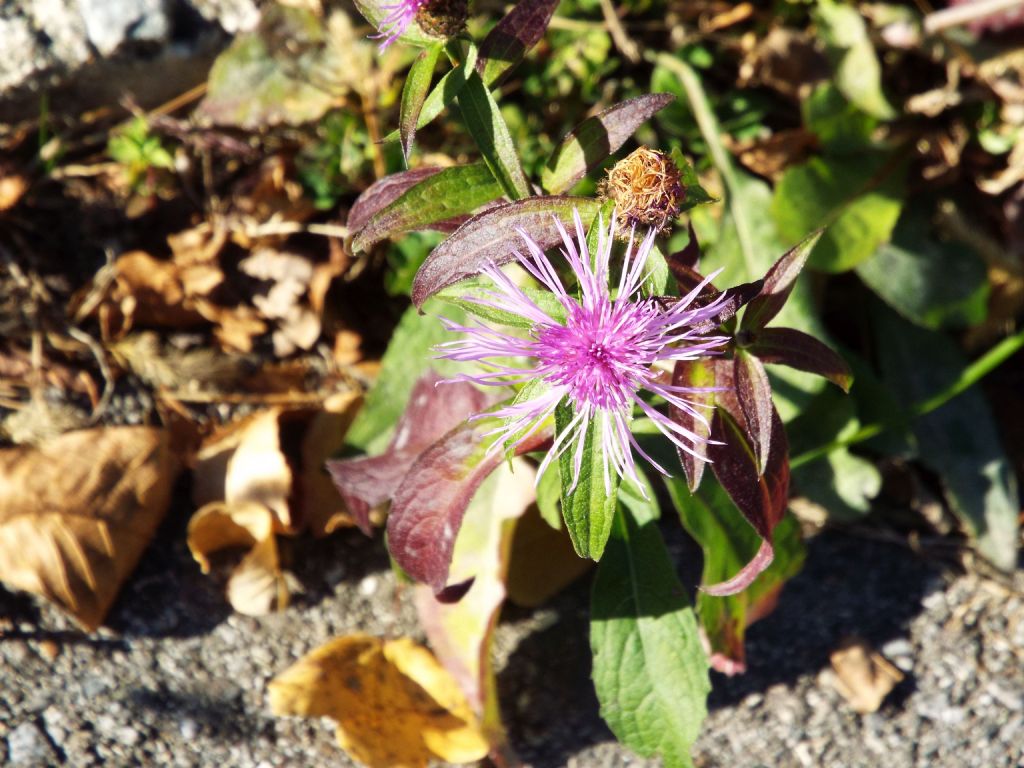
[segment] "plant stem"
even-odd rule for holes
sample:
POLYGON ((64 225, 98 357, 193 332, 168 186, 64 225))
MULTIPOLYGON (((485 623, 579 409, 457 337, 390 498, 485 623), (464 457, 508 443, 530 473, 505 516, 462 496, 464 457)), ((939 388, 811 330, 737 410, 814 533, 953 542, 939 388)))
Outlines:
MULTIPOLYGON (((944 389, 932 396, 911 406, 906 413, 907 421, 926 415, 936 410, 977 383, 1024 346, 1024 328, 1015 334, 1004 339, 973 363, 967 366, 953 382, 944 389)), ((860 427, 856 432, 800 454, 790 459, 790 468, 794 469, 821 458, 836 450, 862 442, 878 435, 897 424, 891 422, 877 422, 860 427)))

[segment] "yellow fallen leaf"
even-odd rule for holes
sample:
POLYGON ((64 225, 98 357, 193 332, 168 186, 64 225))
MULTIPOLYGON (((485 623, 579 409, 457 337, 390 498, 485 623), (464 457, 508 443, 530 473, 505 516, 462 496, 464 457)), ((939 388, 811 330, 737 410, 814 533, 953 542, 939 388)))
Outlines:
POLYGON ((390 642, 362 634, 334 639, 313 651, 269 683, 269 703, 275 715, 327 716, 337 721, 337 741, 347 753, 371 768, 425 768, 433 758, 455 763, 470 763, 488 755, 489 745, 457 684, 427 649, 404 637, 390 642))
POLYGON ((276 609, 282 609, 288 605, 288 591, 280 565, 274 529, 274 515, 268 508, 256 502, 242 502, 231 504, 224 502, 211 502, 196 512, 189 522, 187 540, 190 551, 204 573, 208 573, 211 566, 209 557, 214 553, 229 548, 245 547, 251 549, 233 571, 227 585, 227 597, 233 608, 240 613, 255 616, 264 615, 276 609))
POLYGON ((169 504, 170 492, 178 467, 169 449, 166 431, 147 427, 110 427, 71 432, 44 442, 35 448, 21 447, 0 451, 0 581, 14 588, 34 592, 56 603, 90 631, 99 627, 124 581, 151 540, 169 504))

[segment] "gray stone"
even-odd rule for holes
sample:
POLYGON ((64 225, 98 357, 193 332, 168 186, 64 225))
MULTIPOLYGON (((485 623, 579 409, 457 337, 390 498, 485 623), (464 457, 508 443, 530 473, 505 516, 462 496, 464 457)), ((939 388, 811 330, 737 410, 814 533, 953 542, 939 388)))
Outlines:
POLYGON ((53 748, 42 731, 34 722, 28 721, 20 724, 9 733, 7 737, 8 760, 11 765, 26 766, 46 766, 51 765, 57 760, 53 748))

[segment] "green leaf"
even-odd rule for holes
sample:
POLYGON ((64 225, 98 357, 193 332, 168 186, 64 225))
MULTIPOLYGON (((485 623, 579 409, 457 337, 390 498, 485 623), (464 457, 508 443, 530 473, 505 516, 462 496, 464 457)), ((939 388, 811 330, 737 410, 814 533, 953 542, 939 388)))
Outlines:
POLYGON ((717 201, 702 186, 694 166, 682 153, 678 148, 674 148, 671 154, 672 160, 681 171, 681 181, 684 187, 684 199, 680 207, 680 212, 686 212, 699 205, 717 201))
POLYGON ((895 111, 885 97, 881 85, 881 68, 864 19, 856 7, 837 3, 832 0, 817 0, 817 7, 813 14, 822 36, 829 50, 835 69, 835 81, 840 91, 854 104, 868 114, 881 119, 890 119, 896 116, 895 111))
MULTIPOLYGON (((379 29, 382 21, 394 10, 390 0, 353 0, 358 11, 370 24, 379 29)), ((426 46, 437 42, 439 38, 426 32, 414 19, 407 25, 398 39, 401 42, 422 46, 426 46)))
MULTIPOLYGON (((494 291, 494 286, 489 280, 481 278, 472 278, 448 287, 436 294, 437 298, 445 302, 459 307, 468 313, 494 323, 522 329, 534 328, 535 322, 520 315, 494 307, 478 303, 475 299, 488 300, 487 293, 494 291)), ((520 290, 540 309, 558 323, 564 323, 566 319, 566 309, 551 291, 534 288, 530 286, 519 286, 520 290)))
POLYGON ((400 130, 403 153, 407 163, 410 156, 420 114, 429 89, 437 61, 443 49, 443 43, 435 42, 420 53, 410 69, 403 87, 400 108, 400 130))
MULTIPOLYGON (((715 597, 699 591, 697 599, 697 611, 712 650, 711 665, 719 671, 732 674, 744 671, 746 663, 744 642, 746 627, 769 612, 783 584, 800 571, 805 555, 797 523, 791 515, 785 515, 773 532, 774 561, 744 592, 726 597, 715 597)), ((685 528, 701 547, 704 553, 703 584, 716 584, 732 576, 754 556, 760 545, 760 537, 745 521, 720 484, 712 477, 706 477, 698 492, 691 494, 683 478, 672 478, 667 481, 669 493, 685 528)))
POLYGON ((643 282, 643 293, 648 296, 664 296, 667 291, 670 279, 670 272, 667 260, 659 245, 655 243, 650 250, 645 267, 645 276, 643 282))
POLYGON ((921 326, 934 329, 945 327, 965 327, 982 322, 986 318, 989 289, 986 266, 977 254, 965 244, 934 239, 930 219, 923 211, 913 209, 904 212, 896 226, 892 243, 882 245, 872 257, 857 267, 857 274, 875 293, 906 318, 921 326))
MULTIPOLYGON (((852 453, 844 447, 828 453, 824 461, 811 462, 794 469, 792 479, 797 494, 806 498, 827 510, 830 519, 849 522, 858 520, 870 511, 872 501, 881 490, 882 476, 875 464, 852 453)), ((856 416, 853 399, 830 388, 823 391, 800 416, 788 425, 787 432, 791 442, 791 455, 799 455, 805 451, 855 433, 861 425, 856 416)))
MULTIPOLYGON (((416 125, 416 130, 421 130, 439 116, 458 97, 477 63, 478 51, 474 45, 469 44, 465 57, 458 65, 443 76, 427 96, 419 113, 416 125)), ((395 130, 384 137, 383 142, 391 142, 401 140, 400 130, 395 130)))
MULTIPOLYGON (((387 448, 394 427, 404 410, 415 383, 423 372, 431 368, 443 374, 455 374, 463 367, 460 363, 434 358, 433 349, 437 344, 450 340, 451 336, 433 314, 438 308, 436 304, 429 304, 424 308, 431 311, 432 315, 424 317, 414 308, 406 310, 394 332, 381 362, 381 367, 376 383, 366 396, 365 402, 345 436, 346 445, 371 454, 381 453, 387 448)), ((456 309, 445 314, 456 323, 464 320, 463 314, 456 309)))
POLYGON ((524 172, 512 137, 496 103, 477 72, 473 72, 458 97, 458 102, 468 129, 486 163, 508 197, 514 201, 531 196, 531 189, 524 172))
POLYGON ((552 461, 540 477, 536 488, 537 506, 543 520, 552 528, 556 530, 562 530, 562 519, 559 506, 561 498, 561 483, 558 464, 552 461))
POLYGON ((863 153, 854 157, 820 157, 786 171, 776 188, 770 209, 782 237, 796 242, 818 228, 826 228, 810 259, 809 266, 825 271, 840 272, 853 268, 870 257, 881 244, 889 239, 901 211, 903 164, 899 158, 879 153, 863 153))
POLYGON ((693 765, 690 752, 706 713, 706 699, 710 689, 706 656, 701 643, 696 619, 677 577, 655 522, 640 523, 624 510, 617 515, 615 533, 597 570, 592 594, 590 642, 593 655, 593 678, 603 718, 620 741, 644 756, 661 755, 666 768, 684 768, 693 765))
MULTIPOLYGON (((918 441, 920 460, 939 476, 953 510, 983 555, 999 568, 1011 570, 1016 562, 1020 502, 1012 468, 1000 444, 1000 437, 990 409, 980 389, 972 388, 914 423, 913 429, 918 441)), ((914 326, 876 300, 870 305, 882 376, 904 403, 919 402, 943 390, 966 367, 967 361, 954 343, 944 335, 914 326)))
POLYGON ((409 189, 384 209, 374 214, 353 239, 352 248, 354 252, 363 251, 380 241, 411 230, 423 229, 433 223, 468 213, 501 196, 501 189, 486 166, 480 163, 450 167, 428 177, 409 189))
MULTIPOLYGON (((600 560, 611 531, 616 507, 619 479, 602 447, 602 426, 600 418, 591 418, 584 428, 581 468, 573 488, 575 443, 571 444, 559 457, 560 474, 562 481, 562 513, 575 550, 582 557, 600 560), (605 482, 605 469, 608 464, 609 488, 605 482)), ((575 415, 572 406, 564 400, 555 410, 556 432, 556 447, 559 440, 570 439, 565 433, 575 415)))
POLYGON ((803 121, 808 130, 816 135, 819 142, 828 154, 845 154, 859 152, 871 146, 871 137, 879 121, 875 118, 868 115, 849 102, 832 83, 824 83, 815 89, 802 105, 803 121))

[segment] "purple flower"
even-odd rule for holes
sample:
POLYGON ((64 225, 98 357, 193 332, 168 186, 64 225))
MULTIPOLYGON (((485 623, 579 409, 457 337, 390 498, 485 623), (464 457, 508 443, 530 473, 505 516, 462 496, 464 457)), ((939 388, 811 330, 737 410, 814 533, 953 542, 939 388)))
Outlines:
POLYGON ((378 34, 374 38, 385 38, 379 46, 381 53, 403 34, 422 8, 429 4, 432 0, 400 0, 392 4, 382 5, 381 9, 390 12, 381 21, 378 26, 378 34))
POLYGON ((524 337, 480 325, 463 326, 445 319, 447 329, 464 335, 462 339, 440 345, 441 356, 452 360, 482 362, 489 371, 476 375, 465 374, 458 378, 491 387, 539 381, 547 386, 530 387, 530 396, 487 414, 505 419, 502 426, 488 434, 496 436, 491 451, 514 445, 542 426, 564 399, 572 406, 573 419, 558 436, 541 466, 539 476, 552 459, 570 450, 573 461, 572 489, 579 480, 586 433, 596 419, 605 460, 604 475, 606 490, 611 491, 611 471, 640 485, 635 469, 634 450, 664 475, 669 473, 643 451, 629 429, 633 409, 638 407, 680 450, 700 455, 694 447, 705 439, 669 419, 640 395, 643 389, 706 422, 706 417, 686 396, 703 390, 671 385, 672 363, 717 353, 728 337, 706 335, 708 324, 718 314, 724 295, 704 307, 691 305, 713 275, 681 299, 662 300, 638 296, 657 230, 650 230, 637 246, 631 229, 614 295, 609 288, 609 264, 615 240, 615 216, 607 226, 599 222, 599 242, 592 262, 581 217, 574 210, 575 241, 558 222, 564 246, 561 251, 579 283, 580 300, 569 295, 546 254, 523 230, 519 230, 529 255, 516 253, 519 264, 554 295, 564 313, 564 320, 545 311, 493 264, 482 271, 495 284, 495 290, 466 297, 467 301, 520 316, 532 324, 524 337), (535 361, 528 367, 520 367, 509 359, 535 361))

